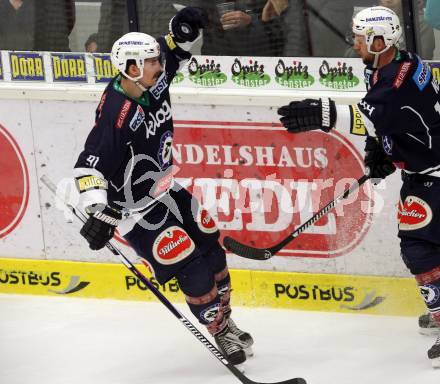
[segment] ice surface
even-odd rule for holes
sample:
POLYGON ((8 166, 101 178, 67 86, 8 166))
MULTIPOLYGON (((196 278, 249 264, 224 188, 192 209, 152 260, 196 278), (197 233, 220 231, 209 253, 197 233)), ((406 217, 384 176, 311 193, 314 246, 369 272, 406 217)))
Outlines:
MULTIPOLYGON (((190 384, 231 384, 239 382, 223 365, 219 363, 201 343, 162 305, 157 303, 15 295, 0 295, 0 384, 190 384)), ((254 351, 256 355, 245 364, 246 375, 254 380, 269 382, 302 376, 311 384, 440 384, 440 370, 433 370, 425 354, 433 342, 432 338, 417 334, 417 318, 260 309, 234 308, 233 316, 239 327, 252 333, 255 340, 254 351)), ((202 331, 202 326, 198 325, 185 306, 179 305, 179 309, 202 331)))

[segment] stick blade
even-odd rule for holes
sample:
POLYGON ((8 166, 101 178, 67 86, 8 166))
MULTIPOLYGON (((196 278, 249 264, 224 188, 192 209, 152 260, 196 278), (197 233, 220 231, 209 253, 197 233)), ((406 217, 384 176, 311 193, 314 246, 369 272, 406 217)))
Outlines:
POLYGON ((295 378, 293 379, 288 380, 278 383, 281 384, 307 384, 305 379, 301 378, 295 378))
POLYGON ((294 378, 292 379, 291 379, 275 383, 273 384, 307 384, 305 379, 301 378, 294 378))
POLYGON ((224 247, 229 251, 239 256, 250 259, 257 260, 265 260, 270 259, 273 255, 271 251, 267 249, 256 248, 243 244, 232 238, 228 236, 226 236, 223 241, 224 247))
POLYGON ((302 378, 294 378, 283 381, 275 382, 271 383, 267 383, 255 382, 251 380, 247 381, 244 382, 247 384, 307 384, 306 380, 302 378))

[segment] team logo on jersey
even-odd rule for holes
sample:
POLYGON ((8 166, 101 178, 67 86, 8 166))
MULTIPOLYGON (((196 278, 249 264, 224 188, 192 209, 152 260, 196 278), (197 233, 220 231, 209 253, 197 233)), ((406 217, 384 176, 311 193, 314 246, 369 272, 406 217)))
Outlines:
POLYGON ((168 83, 166 77, 165 72, 163 72, 158 79, 155 85, 150 88, 149 91, 157 101, 160 98, 162 93, 167 89, 168 85, 168 83))
POLYGON ((410 195, 406 197, 403 204, 399 200, 398 214, 399 226, 399 230, 414 230, 422 228, 428 225, 431 221, 433 216, 432 214, 432 210, 428 204, 423 200, 419 197, 410 195))
POLYGON ((173 134, 171 131, 167 131, 161 136, 159 148, 158 159, 161 169, 165 169, 166 168, 171 164, 172 154, 172 148, 173 134))
POLYGON ((139 104, 135 113, 129 124, 130 129, 134 132, 136 132, 136 131, 145 120, 145 114, 141 106, 139 104))
POLYGON ((430 306, 434 304, 439 300, 440 296, 440 292, 439 288, 431 284, 426 284, 419 287, 421 295, 422 295, 427 305, 430 306))
POLYGON ((382 139, 382 143, 385 153, 390 156, 392 155, 393 142, 390 136, 383 136, 382 139))
POLYGON ((207 233, 213 233, 217 232, 217 227, 215 222, 209 214, 207 210, 203 208, 201 208, 198 213, 197 222, 199 228, 202 232, 207 233))
POLYGON ((217 303, 207 308, 200 313, 200 318, 205 321, 209 323, 212 323, 215 319, 220 309, 220 303, 217 303))
POLYGON ((165 100, 162 105, 160 109, 155 112, 155 115, 150 111, 149 116, 150 120, 146 124, 146 139, 148 140, 150 136, 155 136, 157 129, 161 127, 161 125, 172 118, 171 108, 167 100, 165 100))
POLYGON ((169 265, 174 264, 188 257, 195 249, 195 245, 193 241, 184 229, 176 226, 170 226, 158 235, 153 244, 153 255, 157 262, 164 265, 169 265))

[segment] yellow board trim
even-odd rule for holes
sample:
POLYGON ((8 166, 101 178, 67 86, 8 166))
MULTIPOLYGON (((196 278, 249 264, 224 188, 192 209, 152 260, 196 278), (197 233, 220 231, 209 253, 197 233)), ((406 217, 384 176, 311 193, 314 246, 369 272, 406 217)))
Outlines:
MULTIPOLYGON (((416 316, 423 312, 426 307, 419 295, 415 280, 410 278, 324 274, 239 270, 231 270, 233 292, 232 299, 234 305, 253 307, 263 307, 315 311, 322 311, 407 316, 416 316)), ((56 261, 0 258, 0 293, 13 294, 48 295, 56 296, 61 295, 85 298, 104 298, 126 300, 153 301, 158 299, 121 264, 112 264, 65 261, 56 261)), ((161 287, 143 265, 139 264, 137 268, 148 277, 153 284, 172 302, 183 302, 184 298, 175 279, 161 287)))

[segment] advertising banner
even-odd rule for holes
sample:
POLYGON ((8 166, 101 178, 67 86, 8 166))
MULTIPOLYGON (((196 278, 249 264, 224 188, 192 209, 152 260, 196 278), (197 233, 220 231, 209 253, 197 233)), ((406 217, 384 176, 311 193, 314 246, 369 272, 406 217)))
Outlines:
POLYGON ((55 82, 72 82, 87 83, 86 65, 85 58, 84 54, 56 53, 50 53, 51 61, 51 65, 53 80, 55 82))
POLYGON ((29 184, 29 175, 26 161, 19 146, 13 137, 4 126, 0 125, 0 152, 2 155, 0 159, 0 169, 6 171, 0 173, 0 186, 1 184, 0 205, 2 214, 0 217, 0 238, 5 237, 8 233, 12 232, 22 219, 28 205, 30 185, 29 184))
POLYGON ((46 81, 46 74, 43 59, 43 54, 35 52, 9 52, 9 57, 10 75, 12 81, 46 81))
MULTIPOLYGON (((230 270, 234 288, 232 298, 234 305, 253 307, 267 307, 288 309, 326 311, 350 313, 410 316, 416 316, 423 312, 424 306, 413 278, 396 278, 326 274, 312 274, 285 272, 230 270)), ((102 263, 4 259, 0 258, 0 293, 42 295, 88 298, 104 298, 146 301, 158 301, 143 282, 129 272, 127 268, 121 264, 110 264, 102 263)), ((185 301, 176 279, 172 279, 164 285, 159 285, 157 281, 141 263, 135 267, 164 295, 173 303, 185 301)))
MULTIPOLYGON (((178 87, 241 89, 335 91, 366 91, 362 80, 364 67, 360 59, 348 58, 296 58, 212 56, 193 56, 181 69, 177 74, 173 82, 173 86, 178 87)), ((4 51, 8 60, 8 71, 6 79, 12 81, 43 81, 49 83, 105 84, 119 72, 112 66, 109 54, 83 53, 15 52, 4 51)))
MULTIPOLYGON (((173 87, 183 87, 233 89, 241 90, 248 89, 297 91, 337 91, 343 93, 365 91, 364 76, 364 65, 359 58, 278 57, 245 57, 223 56, 201 56, 195 55, 179 71, 173 81, 173 87)), ((0 51, 0 80, 13 81, 40 81, 48 83, 102 84, 103 88, 118 71, 113 67, 108 53, 65 53, 0 51), (1 63, 2 56, 8 63, 1 63)), ((435 76, 440 79, 440 62, 430 62, 435 76)))
MULTIPOLYGON (((245 107, 177 104, 173 107, 175 119, 175 136, 172 147, 177 181, 192 191, 218 223, 222 238, 226 235, 256 247, 272 246, 293 231, 363 174, 362 155, 364 141, 362 137, 335 130, 330 134, 311 132, 300 135, 290 135, 279 126, 276 113, 271 107, 251 106, 245 107)), ((18 144, 23 155, 23 162, 9 139, 8 162, 5 166, 17 169, 13 184, 14 197, 4 198, 3 206, 9 209, 2 227, 5 234, 0 240, 0 255, 6 257, 39 258, 96 262, 118 262, 106 249, 92 253, 79 233, 81 226, 62 206, 39 180, 44 174, 56 183, 71 180, 72 168, 92 126, 96 102, 13 100, 0 103, 1 123, 18 144), (25 206, 26 195, 16 191, 24 191, 24 171, 18 167, 26 163, 29 176, 29 202, 25 206), (15 202, 11 211, 10 200, 15 202)), ((266 262, 257 262, 229 254, 230 268, 285 271, 400 276, 410 276, 400 258, 396 223, 398 192, 401 183, 397 172, 374 189, 368 182, 283 249, 279 254, 266 262)), ((133 261, 138 259, 133 251, 121 241, 121 247, 133 261)))
POLYGON ((120 72, 112 65, 111 60, 109 54, 93 54, 93 64, 95 79, 95 83, 107 83, 115 76, 120 72))
POLYGON ((30 111, 28 103, 9 100, 3 100, 0 104, 0 217, 0 251, 1 257, 46 258, 44 246, 38 183, 35 166, 35 151, 30 111))
MULTIPOLYGON (((335 131, 329 134, 318 131, 303 135, 290 135, 278 125, 242 122, 191 121, 175 123, 178 128, 174 146, 175 163, 180 168, 177 176, 201 201, 218 223, 223 235, 231 236, 244 243, 259 247, 280 242, 296 227, 307 220, 328 202, 332 200, 363 174, 363 160, 357 149, 343 136, 335 131)), ((333 257, 345 254, 359 244, 371 224, 370 187, 367 183, 352 201, 330 213, 301 235, 301 241, 291 243, 281 251, 280 255, 316 257, 333 257)))

